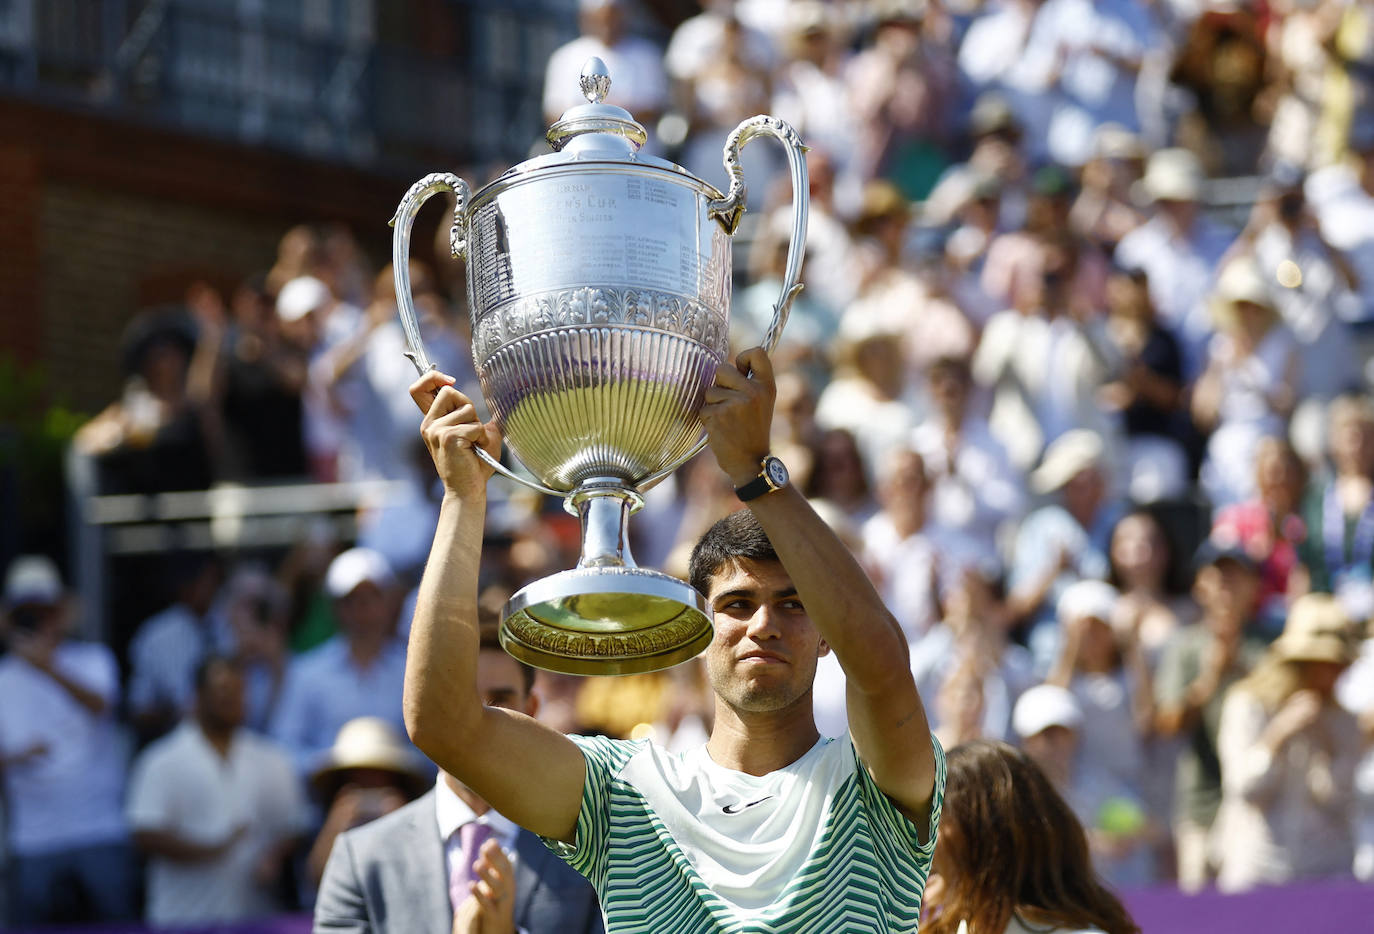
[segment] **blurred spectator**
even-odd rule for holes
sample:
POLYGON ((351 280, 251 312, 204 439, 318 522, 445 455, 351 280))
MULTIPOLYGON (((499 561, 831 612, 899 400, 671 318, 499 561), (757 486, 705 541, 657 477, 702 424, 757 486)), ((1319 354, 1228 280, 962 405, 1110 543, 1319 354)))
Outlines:
POLYGON ((213 650, 227 650, 224 633, 216 631, 211 611, 223 577, 222 565, 214 554, 190 553, 175 557, 167 562, 166 575, 175 598, 173 604, 141 623, 129 647, 130 672, 128 690, 129 714, 141 739, 145 741, 157 738, 171 729, 190 711, 194 693, 194 674, 203 658, 213 650))
POLYGON ((1334 692, 1339 677, 1357 656, 1350 619, 1337 601, 1329 595, 1309 594, 1295 601, 1283 632, 1253 672, 1228 691, 1221 713, 1217 739, 1223 785, 1221 806, 1213 832, 1218 864, 1218 885, 1224 892, 1304 880, 1350 876, 1352 871, 1355 806, 1354 779, 1362 741, 1355 717, 1336 703, 1334 692))
POLYGON ((1127 472, 1124 485, 1136 502, 1183 498, 1191 482, 1190 449, 1195 438, 1187 414, 1181 347, 1171 333, 1157 322, 1144 271, 1117 268, 1108 279, 1106 319, 1086 332, 1105 362, 1109 375, 1100 392, 1100 402, 1107 410, 1118 413, 1126 444, 1122 466, 1127 472))
POLYGON ((221 405, 225 416, 227 475, 251 479, 295 478, 307 474, 303 441, 301 396, 306 380, 306 358, 283 339, 281 325, 262 275, 244 280, 233 293, 221 364, 221 405))
MULTIPOLYGON (((1014 621, 1031 623, 1052 622, 1055 608, 1065 588, 1081 578, 1104 580, 1109 574, 1108 552, 1111 532, 1122 510, 1109 496, 1103 460, 1105 453, 1101 437, 1089 431, 1074 430, 1052 443, 1030 480, 1032 491, 1055 499, 1027 516, 1016 533, 1009 572, 1010 608, 1014 621)), ((1039 665, 1046 670, 1057 650, 1058 640, 1052 625, 1039 645, 1031 643, 1039 665)))
POLYGON ((825 499, 840 509, 852 523, 858 524, 866 521, 876 513, 877 505, 872 493, 865 462, 852 432, 845 428, 834 428, 823 432, 813 439, 812 470, 803 488, 805 495, 810 499, 825 499))
MULTIPOLYGON (((1290 601, 1308 589, 1312 559, 1303 557, 1310 549, 1308 523, 1300 513, 1307 477, 1306 468, 1291 444, 1284 437, 1270 436, 1260 440, 1255 450, 1254 462, 1256 495, 1251 500, 1222 508, 1215 514, 1211 535, 1213 540, 1241 547, 1258 563, 1261 577, 1259 615, 1267 631, 1277 632, 1286 618, 1290 601)), ((1370 454, 1374 456, 1374 434, 1370 434, 1370 454)), ((1369 470, 1374 472, 1374 463, 1369 463, 1369 470)))
POLYGON ((1092 157, 1083 167, 1079 177, 1080 191, 1070 211, 1069 220, 1072 228, 1090 242, 1107 251, 1113 251, 1125 235, 1143 223, 1144 217, 1133 196, 1133 190, 1142 177, 1147 149, 1140 137, 1118 124, 1104 124, 1098 128, 1094 137, 1092 157))
POLYGON ((1367 395, 1338 397, 1328 408, 1328 452, 1332 477, 1313 489, 1302 506, 1307 535, 1300 548, 1299 555, 1310 574, 1312 590, 1340 594, 1351 589, 1369 586, 1374 577, 1374 403, 1367 395))
POLYGON ((921 929, 929 934, 1067 934, 1074 931, 1099 931, 1108 934, 1139 934, 1120 900, 1096 878, 1085 831, 1064 797, 1033 759, 1003 743, 982 740, 958 746, 948 754, 949 788, 923 904, 921 929))
POLYGON ((790 4, 789 19, 783 41, 784 58, 775 71, 774 97, 769 111, 792 125, 809 146, 822 150, 840 163, 840 171, 844 173, 853 154, 852 145, 856 126, 848 103, 844 74, 848 56, 842 13, 823 0, 794 0, 790 4))
POLYGON ((970 367, 967 358, 946 356, 935 359, 926 371, 932 414, 915 428, 910 439, 913 448, 920 454, 933 487, 930 506, 932 522, 944 528, 962 533, 987 559, 996 560, 999 531, 1020 516, 1025 498, 1025 479, 1012 467, 1001 444, 991 435, 986 421, 974 411, 970 398, 973 387, 970 367))
POLYGON ((277 295, 276 310, 288 354, 294 357, 294 364, 307 366, 307 377, 302 396, 302 420, 303 442, 311 476, 318 482, 331 482, 338 479, 340 449, 344 443, 344 428, 341 417, 330 398, 322 374, 314 370, 325 349, 353 329, 353 309, 338 304, 322 281, 311 276, 300 276, 285 283, 277 295))
POLYGON ((1374 261, 1374 108, 1368 106, 1356 114, 1349 135, 1350 158, 1320 169, 1309 176, 1305 186, 1306 196, 1326 243, 1339 250, 1350 266, 1359 273, 1359 307, 1355 319, 1363 323, 1374 319, 1374 261))
POLYGON ((1363 740, 1363 750, 1356 774, 1354 791, 1356 795, 1354 874, 1362 881, 1374 881, 1374 619, 1365 618, 1362 626, 1355 627, 1363 630, 1358 655, 1337 684, 1337 697, 1343 707, 1358 718, 1363 740))
POLYGON ((565 110, 587 103, 579 88, 579 75, 590 57, 602 58, 613 81, 606 103, 624 108, 652 133, 655 123, 668 104, 668 86, 660 49, 647 39, 627 35, 627 12, 625 0, 578 0, 579 37, 559 47, 549 57, 545 72, 543 95, 543 110, 546 124, 554 124, 565 110))
POLYGON ((863 179, 882 177, 892 180, 908 198, 924 197, 947 162, 943 149, 952 122, 947 118, 955 101, 957 69, 943 33, 942 11, 920 0, 886 0, 876 5, 876 21, 872 38, 853 58, 847 70, 850 107, 859 134, 855 140, 854 167, 863 179))
POLYGON ((203 369, 213 361, 203 359, 208 346, 199 344, 196 326, 184 308, 165 308, 141 313, 127 326, 122 343, 124 382, 121 397, 80 428, 72 442, 80 453, 97 459, 100 493, 153 493, 171 490, 204 489, 215 476, 221 429, 205 389, 207 382, 189 378, 193 369, 203 369))
MULTIPOLYGON (((788 252, 793 246, 782 232, 764 228, 751 247, 749 254, 752 284, 736 295, 731 313, 732 346, 742 348, 761 344, 771 324, 775 309, 780 299, 788 252)), ((792 369, 800 370, 807 380, 808 389, 824 385, 829 376, 829 360, 825 352, 832 344, 840 322, 838 310, 816 300, 805 287, 792 303, 779 343, 771 357, 780 376, 792 369)), ((804 244, 796 244, 797 249, 804 249, 804 244)))
POLYGON ((1248 222, 1235 247, 1251 252, 1261 276, 1271 283, 1272 302, 1298 342, 1304 362, 1298 388, 1299 395, 1315 402, 1326 400, 1359 384, 1360 372, 1347 320, 1357 317, 1360 276, 1344 255, 1327 243, 1304 198, 1301 174, 1289 169, 1277 169, 1265 183, 1248 222))
POLYGON ((1111 427, 1098 406, 1098 392, 1107 374, 1085 331, 1072 284, 1076 267, 1074 258, 1060 247, 1043 252, 1043 263, 1034 280, 1022 280, 1014 306, 993 316, 988 322, 971 365, 975 381, 992 392, 993 404, 989 419, 990 428, 1018 469, 1028 469, 1046 446, 1074 428, 1103 434, 1111 427))
POLYGON ((1028 689, 1016 703, 1012 722, 1027 757, 1040 768, 1083 825, 1096 871, 1112 886, 1148 884, 1152 879, 1149 839, 1152 832, 1145 807, 1138 791, 1107 770, 1093 767, 1092 752, 1083 746, 1084 715, 1080 703, 1071 692, 1058 685, 1044 684, 1028 689))
POLYGON ((46 557, 26 555, 15 558, 6 571, 0 628, 10 650, 0 658, 0 769, 7 814, 9 926, 19 928, 63 922, 119 921, 134 918, 137 881, 122 810, 125 764, 114 717, 120 686, 115 658, 106 646, 69 639, 76 603, 65 591, 56 567, 46 557))
MULTIPOLYGON (((451 775, 441 772, 436 785, 418 800, 361 830, 349 830, 334 838, 319 890, 315 913, 315 930, 347 930, 372 934, 451 930, 456 934, 514 934, 518 931, 600 934, 603 919, 591 884, 556 858, 535 835, 513 824, 451 775), (494 914, 469 892, 469 885, 482 878, 500 898, 494 914)), ((478 688, 484 703, 531 717, 538 713, 540 696, 534 693, 535 671, 502 652, 494 630, 484 630, 477 661, 478 688)))
POLYGON ((1151 297, 1160 322, 1180 340, 1184 355, 1184 375, 1190 379, 1200 370, 1212 324, 1203 300, 1234 237, 1203 213, 1199 204, 1203 191, 1204 172, 1196 156, 1183 149, 1162 149, 1149 156, 1139 193, 1152 206, 1152 217, 1146 223, 1123 236, 1113 257, 1120 267, 1143 270, 1148 279, 1151 297))
POLYGON ((303 792, 285 750, 244 728, 244 678, 236 662, 221 656, 209 656, 195 672, 195 716, 144 751, 134 765, 127 812, 137 845, 149 857, 146 919, 157 927, 184 927, 259 918, 278 913, 285 907, 278 894, 286 860, 304 829, 306 814, 303 792))
POLYGON ((334 843, 340 834, 398 810, 424 792, 432 771, 391 722, 377 717, 366 716, 350 720, 342 726, 323 760, 311 776, 312 789, 325 814, 324 821, 310 849, 306 862, 310 888, 319 886, 334 843))
POLYGON ((1011 721, 1014 702, 1024 691, 1036 683, 1030 655, 1025 648, 1009 641, 1007 616, 996 584, 983 569, 967 568, 943 598, 944 618, 912 649, 911 668, 922 696, 935 698, 936 718, 947 727, 956 722, 959 727, 953 732, 975 731, 977 736, 1010 740, 1013 736, 1011 721))
POLYGON ((1264 653, 1266 643, 1253 632, 1252 622, 1259 588, 1258 568, 1246 552, 1205 541, 1196 558, 1197 573, 1194 592, 1203 614, 1200 622, 1182 628, 1165 647, 1155 677, 1156 712, 1155 729, 1160 738, 1181 737, 1185 744, 1178 760, 1174 823, 1178 884, 1186 891, 1197 891, 1215 878, 1215 863, 1210 852, 1210 833, 1221 799, 1221 775, 1217 749, 1217 736, 1223 699, 1229 686, 1247 674, 1264 653))
POLYGON ((1039 128, 1043 133, 1043 144, 1032 143, 1033 151, 1045 151, 1054 161, 1067 166, 1080 166, 1090 155, 1095 127, 1105 123, 1116 123, 1135 133, 1142 128, 1136 108, 1136 85, 1146 49, 1159 41, 1149 5, 1137 0, 1048 0, 1037 10, 1026 45, 1023 68, 1038 78, 1037 85, 1045 89, 1040 105, 1048 110, 1047 119, 1039 128))
POLYGON ((1267 155, 1275 161, 1306 167, 1329 161, 1332 140, 1322 140, 1319 132, 1327 76, 1331 66, 1331 46, 1343 12, 1344 3, 1297 0, 1278 0, 1270 5, 1269 46, 1272 54, 1269 62, 1274 89, 1278 96, 1272 115, 1267 148, 1267 155))
POLYGON ((263 567, 249 564, 240 566, 231 574, 219 609, 225 621, 229 643, 243 673, 246 687, 245 726, 258 733, 266 733, 281 692, 288 655, 288 625, 289 601, 284 588, 263 567))
POLYGON ((406 648, 397 635, 397 617, 401 597, 393 574, 384 557, 371 549, 353 548, 334 558, 325 577, 325 590, 333 602, 340 633, 290 663, 272 726, 272 736, 289 750, 301 774, 311 774, 346 722, 359 717, 374 716, 404 730, 401 707, 406 648))
POLYGON ((1192 410, 1197 427, 1210 433, 1200 479, 1201 487, 1213 505, 1219 507, 1246 500, 1253 494, 1255 449, 1261 437, 1283 433, 1296 402, 1302 370, 1302 358, 1292 333, 1282 322, 1270 292, 1251 259, 1243 257, 1230 261, 1221 273, 1208 303, 1218 331, 1209 343, 1206 367, 1193 390, 1192 410))
POLYGON ((1113 626, 1119 595, 1115 589, 1103 581, 1082 580, 1065 589, 1057 605, 1063 646, 1046 682, 1068 689, 1075 697, 1082 712, 1080 765, 1085 769, 1106 771, 1115 785, 1129 789, 1138 797, 1142 795, 1145 759, 1144 740, 1152 727, 1153 713, 1152 687, 1141 648, 1128 631, 1119 637, 1113 626))
POLYGON ((1136 642, 1149 669, 1153 672, 1163 648, 1183 624, 1195 622, 1198 608, 1185 596, 1174 589, 1174 558, 1170 540, 1158 518, 1147 509, 1138 508, 1120 518, 1113 530, 1109 548, 1110 582, 1121 591, 1111 622, 1120 639, 1136 642))

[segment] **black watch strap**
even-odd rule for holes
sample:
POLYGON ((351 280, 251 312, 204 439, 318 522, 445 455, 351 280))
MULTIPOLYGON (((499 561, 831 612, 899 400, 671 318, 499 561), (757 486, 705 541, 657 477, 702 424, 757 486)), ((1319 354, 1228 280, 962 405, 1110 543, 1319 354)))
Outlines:
POLYGON ((780 459, 770 455, 762 459, 760 474, 745 484, 736 488, 735 492, 738 499, 743 502, 748 502, 787 485, 789 479, 787 469, 780 459))

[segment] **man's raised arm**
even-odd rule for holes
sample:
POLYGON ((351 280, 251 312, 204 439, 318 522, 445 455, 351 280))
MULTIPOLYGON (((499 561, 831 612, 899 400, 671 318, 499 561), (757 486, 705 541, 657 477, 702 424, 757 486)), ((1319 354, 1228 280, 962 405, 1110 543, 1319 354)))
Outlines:
POLYGON ((498 456, 501 440, 495 425, 481 423, 470 400, 452 386, 453 379, 433 371, 411 386, 411 396, 426 414, 421 432, 445 487, 437 531, 419 590, 409 639, 404 692, 404 719, 412 740, 431 760, 465 784, 504 815, 536 834, 571 842, 574 838, 585 778, 585 761, 580 750, 568 738, 520 713, 482 704, 475 684, 478 653, 477 591, 489 469, 472 450, 475 444, 498 456))
MULTIPOLYGON (((792 581, 808 615, 835 654, 846 676, 848 719, 852 741, 877 785, 920 827, 925 825, 934 789, 935 763, 927 717, 910 671, 908 646, 901 630, 853 555, 795 488, 789 485, 748 502, 792 581)), ((762 458, 767 455, 775 390, 771 361, 761 348, 741 352, 735 367, 721 366, 702 414, 717 461, 737 488, 758 476, 762 458)))

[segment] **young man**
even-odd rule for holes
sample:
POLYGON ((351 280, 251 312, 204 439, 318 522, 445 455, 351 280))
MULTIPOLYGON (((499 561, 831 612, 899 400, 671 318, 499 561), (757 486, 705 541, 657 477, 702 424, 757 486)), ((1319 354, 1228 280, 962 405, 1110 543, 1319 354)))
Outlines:
POLYGON ((610 932, 916 930, 943 797, 944 763, 911 676, 905 637, 852 556, 767 456, 775 387, 770 360, 755 348, 719 370, 702 412, 712 452, 750 508, 716 525, 697 547, 692 560, 694 582, 706 591, 717 631, 705 657, 715 696, 714 729, 705 748, 677 757, 645 743, 564 736, 519 713, 482 704, 477 689, 477 576, 489 469, 472 453, 474 444, 498 454, 500 436, 442 374, 428 374, 412 386, 412 397, 427 413, 421 430, 446 488, 436 538, 418 597, 408 656, 405 709, 410 736, 433 760, 501 812, 545 840, 596 886, 610 932), (848 676, 848 734, 833 740, 819 736, 811 709, 811 689, 818 657, 833 650, 848 676))
MULTIPOLYGON (((371 934, 450 931, 454 934, 601 934, 602 918, 594 893, 586 880, 563 864, 531 832, 518 828, 450 774, 441 772, 434 789, 409 805, 336 837, 320 884, 314 912, 314 931, 371 934)), ((534 671, 502 651, 494 626, 482 627, 475 686, 484 704, 535 716, 540 698, 533 691, 534 671)))

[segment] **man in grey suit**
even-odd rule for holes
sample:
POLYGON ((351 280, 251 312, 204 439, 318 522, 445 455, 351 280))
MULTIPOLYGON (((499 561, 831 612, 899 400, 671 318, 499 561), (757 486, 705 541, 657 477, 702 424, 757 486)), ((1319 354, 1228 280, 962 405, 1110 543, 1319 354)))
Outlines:
MULTIPOLYGON (((321 879, 314 915, 314 933, 347 932, 354 934, 563 934, 600 934, 603 929, 601 912, 592 887, 529 832, 512 824, 454 778, 441 772, 435 789, 397 811, 338 836, 321 879)), ((539 698, 531 693, 534 672, 502 651, 493 631, 484 629, 478 659, 478 689, 484 704, 517 710, 533 717, 539 698)))

